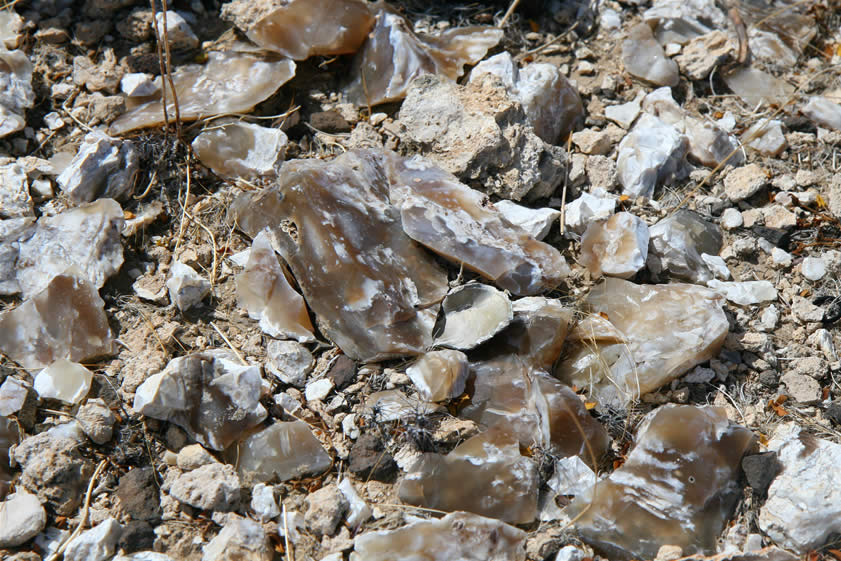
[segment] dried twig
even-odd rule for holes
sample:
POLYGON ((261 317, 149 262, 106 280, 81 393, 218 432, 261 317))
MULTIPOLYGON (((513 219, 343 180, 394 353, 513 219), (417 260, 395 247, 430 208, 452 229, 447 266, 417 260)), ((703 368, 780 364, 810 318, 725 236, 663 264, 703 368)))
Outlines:
POLYGON ((248 364, 244 357, 225 335, 216 325, 214 322, 210 322, 211 327, 215 330, 229 347, 236 355, 243 365, 247 366, 248 364))
POLYGON ((739 10, 735 5, 727 12, 734 25, 738 39, 738 48, 737 61, 740 65, 744 65, 748 61, 749 51, 748 37, 746 27, 739 10))
POLYGON ((80 534, 87 522, 88 518, 91 497, 95 482, 99 475, 105 467, 107 460, 103 459, 99 463, 90 480, 86 492, 80 522, 73 532, 68 536, 46 561, 56 561, 64 552, 70 543, 80 534))
POLYGON ((509 6, 503 17, 497 25, 497 28, 501 29, 504 28, 508 20, 513 14, 520 2, 520 0, 513 0, 509 6))

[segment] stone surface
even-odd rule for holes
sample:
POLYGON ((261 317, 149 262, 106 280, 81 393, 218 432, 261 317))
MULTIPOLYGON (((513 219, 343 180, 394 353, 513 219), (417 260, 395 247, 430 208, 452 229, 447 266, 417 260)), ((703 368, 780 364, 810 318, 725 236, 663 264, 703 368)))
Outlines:
POLYGON ((334 384, 332 380, 328 378, 322 378, 309 382, 306 386, 305 393, 305 397, 308 402, 313 401, 322 400, 327 397, 334 387, 334 384))
POLYGON ((59 275, 52 279, 46 288, 13 310, 0 314, 0 350, 10 358, 27 369, 44 368, 60 358, 65 358, 77 362, 108 355, 112 352, 112 342, 110 329, 104 309, 104 303, 93 286, 86 281, 67 275, 59 275))
POLYGON ((705 80, 714 68, 726 62, 730 57, 732 47, 727 34, 719 30, 715 30, 690 40, 684 47, 681 54, 677 56, 675 60, 683 73, 693 80, 705 80))
POLYGON ((100 198, 125 199, 133 193, 140 157, 133 142, 113 138, 101 133, 94 132, 87 134, 70 164, 63 170, 56 180, 60 188, 75 203, 90 202, 100 198))
POLYGON ((493 204, 501 214, 504 219, 513 224, 522 228, 537 240, 542 240, 548 235, 549 231, 555 222, 561 215, 561 211, 551 208, 546 208, 532 209, 512 202, 507 200, 501 200, 493 204))
POLYGON ((781 469, 775 452, 764 452, 764 453, 749 455, 744 457, 742 461, 742 467, 748 483, 757 495, 761 496, 765 496, 770 485, 781 469))
POLYGON ((160 87, 154 83, 154 78, 151 74, 143 73, 125 73, 121 79, 120 84, 121 91, 129 97, 144 97, 156 94, 160 87))
POLYGON ((435 339, 435 344, 462 350, 469 350, 488 340, 510 323, 513 318, 513 309, 510 301, 504 293, 490 286, 476 283, 463 286, 454 290, 445 297, 442 303, 442 332, 435 339))
POLYGON ((257 483, 251 491, 252 497, 250 505, 252 510, 258 517, 261 522, 265 523, 279 516, 281 513, 274 496, 274 491, 272 486, 261 483, 257 483))
POLYGON ((758 165, 753 163, 742 167, 737 168, 728 173, 724 180, 725 194, 729 200, 735 202, 743 200, 751 197, 757 193, 769 183, 769 177, 767 172, 758 165))
POLYGON ((20 546, 34 537, 46 526, 46 512, 36 496, 20 489, 15 493, 9 495, 0 504, 0 547, 5 548, 20 546))
POLYGON ((463 87, 440 76, 426 75, 413 82, 399 111, 398 132, 402 142, 463 181, 481 185, 488 193, 516 201, 550 196, 563 180, 566 155, 562 148, 548 144, 537 136, 521 104, 510 96, 503 81, 495 75, 485 73, 463 87))
POLYGON ((569 496, 575 496, 586 492, 598 479, 592 469, 578 456, 572 456, 560 459, 555 462, 554 472, 551 478, 546 481, 547 485, 557 494, 569 496))
POLYGON ((18 443, 20 432, 16 420, 5 416, 0 416, 0 497, 5 497, 12 479, 10 456, 9 451, 12 445, 18 443))
POLYGON ((737 67, 734 71, 721 75, 728 87, 748 105, 754 108, 761 103, 765 107, 771 105, 784 105, 795 91, 794 87, 786 82, 754 67, 737 67))
POLYGON ((824 127, 837 130, 841 130, 841 105, 838 104, 825 97, 819 96, 812 96, 806 104, 801 110, 802 113, 811 119, 817 124, 824 127))
POLYGON ((23 51, 9 51, 4 48, 0 48, 0 60, 3 64, 0 73, 0 138, 21 130, 26 126, 24 111, 32 107, 35 101, 35 95, 31 84, 32 78, 33 66, 23 51))
MULTIPOLYGON (((23 406, 28 393, 28 386, 23 382, 9 375, 0 386, 0 417, 6 417, 17 413, 23 406)), ((0 466, 3 462, 2 452, 0 452, 0 466)), ((2 496, 3 492, 0 492, 0 496, 2 496)))
POLYGON ((476 26, 448 29, 434 36, 414 34, 407 20, 382 3, 378 8, 375 25, 361 51, 353 62, 354 72, 350 83, 345 91, 349 99, 357 105, 373 105, 402 99, 415 79, 423 75, 436 75, 452 81, 461 76, 465 65, 476 63, 503 38, 503 30, 484 26, 476 26))
POLYGON ((344 496, 348 504, 348 510, 346 518, 347 522, 353 530, 359 528, 361 524, 371 518, 373 514, 372 510, 365 501, 358 493, 350 479, 344 476, 338 484, 338 488, 344 496))
POLYGON ((442 401, 457 397, 464 392, 468 371, 468 362, 467 357, 464 353, 457 350, 442 350, 429 352, 420 357, 418 361, 407 369, 406 373, 416 387, 421 398, 428 401, 442 401))
POLYGON ((308 526, 316 536, 330 536, 335 534, 337 529, 349 507, 348 501, 337 485, 331 484, 309 494, 306 500, 308 506, 305 517, 308 526))
POLYGON ((239 506, 240 500, 240 481, 233 466, 219 463, 212 463, 184 473, 176 478, 169 491, 170 495, 181 502, 202 510, 225 512, 236 510, 239 506))
MULTIPOLYGON (((172 74, 178 101, 181 119, 185 121, 227 113, 244 113, 273 94, 280 86, 294 76, 295 64, 287 59, 270 61, 252 54, 210 51, 206 65, 195 64, 178 67, 172 74)), ((108 134, 123 134, 133 130, 163 124, 164 104, 160 92, 151 99, 127 100, 128 111, 113 122, 108 134)), ((174 119, 175 109, 172 93, 168 94, 165 102, 170 121, 174 119)), ((159 76, 154 83, 160 88, 161 80, 159 76)))
POLYGON ((645 114, 640 117, 632 130, 620 143, 618 149, 617 172, 625 193, 630 196, 652 197, 655 189, 659 185, 670 182, 673 178, 680 175, 685 165, 684 159, 689 147, 688 139, 671 125, 650 114, 645 114))
POLYGON ((687 2, 680 0, 655 0, 650 8, 643 13, 643 20, 653 26, 658 40, 661 44, 672 43, 684 44, 691 39, 710 32, 714 29, 724 29, 727 24, 727 18, 723 11, 715 4, 703 1, 695 1, 687 2))
POLYGON ((267 536, 262 526, 254 521, 235 515, 230 515, 227 519, 222 529, 203 549, 202 561, 240 561, 246 559, 250 561, 272 561, 274 554, 267 536))
POLYGON ((34 231, 34 218, 30 217, 0 220, 0 295, 12 295, 17 294, 22 290, 17 278, 17 271, 16 264, 19 254, 19 242, 31 236, 34 231))
POLYGON ((242 178, 249 180, 265 177, 271 178, 276 176, 285 156, 288 140, 284 132, 276 128, 270 128, 248 123, 234 121, 215 124, 195 137, 191 145, 193 150, 200 161, 221 177, 233 179, 242 178))
POLYGON ((637 432, 636 444, 622 466, 588 492, 575 499, 568 508, 570 516, 582 515, 575 524, 584 541, 611 558, 653 558, 662 545, 678 545, 687 553, 713 553, 718 537, 732 513, 741 494, 740 463, 744 454, 756 439, 749 430, 729 422, 723 408, 667 405, 647 415, 637 432))
POLYGON ((248 310, 249 317, 259 321, 260 329, 269 336, 282 339, 295 339, 300 342, 311 342, 315 340, 313 329, 304 300, 292 287, 269 240, 269 233, 264 229, 253 240, 248 261, 243 271, 236 276, 237 299, 240 305, 248 310))
POLYGON ((827 267, 826 262, 823 258, 809 257, 805 257, 801 263, 801 272, 804 278, 814 282, 822 279, 827 274, 827 267))
POLYGON ((33 388, 41 398, 57 399, 72 404, 77 404, 87 395, 90 389, 93 375, 87 368, 80 364, 63 359, 59 359, 38 373, 33 384, 33 388))
POLYGON ((665 56, 663 49, 655 39, 650 28, 647 24, 639 24, 629 29, 628 38, 622 42, 622 61, 627 72, 636 77, 658 86, 676 86, 679 81, 678 67, 676 63, 665 56))
POLYGON ((612 276, 628 279, 645 266, 649 250, 649 229, 645 222, 628 212, 619 212, 603 222, 592 222, 582 236, 580 261, 594 277, 612 276))
POLYGON ((792 372, 788 372, 782 376, 780 380, 785 386, 787 390, 787 394, 796 402, 801 403, 815 403, 822 400, 822 389, 820 384, 813 378, 809 376, 792 372))
POLYGON ((190 471, 206 465, 216 463, 216 459, 203 447, 199 444, 192 444, 186 446, 179 451, 176 458, 176 464, 180 470, 190 471))
POLYGON ((331 460, 307 424, 302 421, 278 422, 242 440, 239 445, 239 470, 241 474, 247 475, 259 481, 266 481, 276 476, 279 480, 284 481, 305 475, 316 475, 331 466, 331 460))
POLYGON ((587 226, 593 222, 605 220, 609 218, 614 212, 616 204, 616 199, 609 196, 598 196, 585 192, 572 202, 566 204, 564 222, 566 227, 576 233, 583 233, 587 226))
POLYGON ((176 358, 170 361, 164 370, 151 376, 137 388, 133 406, 135 410, 149 417, 172 422, 184 429, 196 441, 215 450, 223 450, 239 438, 242 432, 256 426, 266 418, 267 412, 259 401, 262 389, 262 382, 259 366, 243 366, 233 361, 233 357, 226 351, 210 351, 176 358))
POLYGON ((768 281, 725 282, 717 280, 711 280, 707 282, 708 286, 724 296, 729 301, 744 306, 755 304, 768 301, 773 301, 777 299, 777 291, 772 283, 768 281))
POLYGON ((391 479, 396 471, 397 467, 392 455, 383 447, 383 442, 369 431, 360 435, 351 447, 348 460, 348 468, 351 473, 364 480, 370 480, 387 481, 391 479))
POLYGON ((0 166, 0 219, 19 218, 29 216, 34 216, 34 204, 30 192, 29 182, 23 167, 16 163, 0 166))
POLYGON ((265 367, 266 371, 272 374, 284 383, 301 388, 305 386, 307 377, 315 365, 315 359, 308 349, 296 341, 279 341, 271 340, 267 346, 267 361, 265 367))
POLYGON ((182 312, 186 311, 200 303, 211 293, 211 284, 191 267, 179 261, 174 261, 171 266, 166 283, 171 302, 182 312))
POLYGON ((116 550, 117 543, 121 533, 121 527, 118 521, 113 518, 108 518, 90 529, 83 532, 69 543, 64 553, 64 559, 68 561, 105 561, 112 558, 116 550))
POLYGON ((801 555, 825 544, 829 536, 841 530, 841 514, 838 509, 841 504, 841 489, 835 483, 835 476, 841 457, 841 445, 817 438, 805 432, 794 423, 784 423, 776 429, 767 448, 776 452, 783 469, 768 488, 768 498, 761 508, 758 523, 759 528, 776 543, 801 555))
POLYGON ((612 121, 625 129, 629 129, 633 124, 640 113, 641 107, 641 99, 645 95, 638 95, 634 100, 621 104, 605 107, 604 112, 605 116, 608 120, 612 121))
POLYGON ((746 143, 749 147, 765 155, 774 157, 779 156, 788 144, 782 129, 782 122, 778 120, 769 120, 763 119, 754 124, 743 133, 742 138, 742 142, 746 143))
POLYGON ((741 227, 744 222, 742 215, 736 208, 728 207, 730 208, 725 209, 721 217, 721 226, 726 230, 732 230, 741 227))
POLYGON ((668 271, 671 276, 695 283, 703 283, 716 277, 714 269, 708 264, 702 255, 718 256, 723 242, 721 230, 714 224, 693 211, 682 209, 659 221, 650 228, 650 241, 647 266, 653 273, 658 274, 668 271))
POLYGON ((168 9, 166 12, 157 12, 155 15, 159 35, 158 39, 162 44, 165 40, 164 33, 164 27, 166 27, 166 37, 172 49, 191 49, 199 46, 199 40, 184 18, 176 12, 168 9))
POLYGON ((587 389, 590 396, 602 406, 624 407, 630 402, 678 377, 697 365, 717 355, 730 328, 723 310, 724 299, 709 289, 689 284, 637 285, 617 278, 607 278, 605 282, 592 289, 585 302, 594 314, 606 314, 607 319, 596 315, 588 316, 570 332, 564 360, 555 368, 555 375, 565 383, 587 389))
POLYGON ((135 467, 120 477, 115 494, 117 501, 116 510, 122 515, 128 516, 135 520, 155 521, 161 517, 161 510, 158 483, 155 479, 155 473, 152 467, 141 468, 135 467))

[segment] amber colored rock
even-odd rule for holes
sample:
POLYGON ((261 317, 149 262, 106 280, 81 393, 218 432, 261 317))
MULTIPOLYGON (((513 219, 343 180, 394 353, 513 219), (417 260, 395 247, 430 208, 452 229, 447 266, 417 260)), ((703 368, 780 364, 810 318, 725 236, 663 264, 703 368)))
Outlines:
POLYGON ((435 36, 415 34, 406 20, 384 4, 380 4, 375 24, 362 50, 353 63, 355 69, 352 81, 346 90, 349 100, 359 105, 374 105, 402 99, 414 79, 423 74, 438 74, 453 81, 463 74, 465 65, 476 63, 484 57, 488 50, 496 45, 503 37, 502 30, 491 27, 477 26, 449 29, 435 36))
POLYGON ((649 247, 649 229, 645 222, 628 212, 618 212, 604 222, 594 222, 590 224, 582 237, 580 261, 590 272, 593 276, 598 277, 604 275, 629 279, 645 266, 649 247))
MULTIPOLYGON (((283 84, 295 75, 295 63, 288 59, 272 60, 251 54, 232 52, 210 52, 206 63, 202 65, 195 64, 179 67, 172 73, 181 119, 187 121, 228 113, 244 113, 269 97, 283 84)), ((111 124, 109 134, 115 135, 164 123, 164 107, 161 91, 146 98, 127 98, 128 110, 111 124)), ((171 90, 167 88, 166 108, 171 122, 175 120, 175 105, 171 90)), ((161 80, 159 76, 155 81, 156 86, 161 87, 161 80)))
POLYGON ((307 424, 300 420, 292 422, 277 422, 267 428, 244 439, 238 444, 239 472, 244 475, 249 475, 258 481, 267 481, 276 476, 281 482, 305 475, 318 474, 331 466, 331 460, 307 424))
POLYGON ((435 344, 463 350, 469 350, 489 339, 510 323, 513 318, 513 309, 509 298, 502 292, 488 285, 473 283, 455 289, 445 297, 442 303, 443 319, 443 332, 436 337, 435 344))
POLYGON ((688 284, 639 285, 616 278, 607 278, 605 282, 593 289, 585 301, 595 314, 604 314, 607 318, 592 318, 584 325, 573 330, 569 337, 570 345, 563 360, 555 370, 555 375, 565 383, 585 389, 602 406, 625 407, 629 403, 669 382, 695 366, 717 355, 729 330, 729 324, 723 310, 724 298, 710 289, 688 284))
POLYGON ((740 467, 742 456, 754 443, 755 437, 747 428, 730 424, 723 409, 715 407, 679 406, 668 404, 650 413, 639 427, 635 446, 619 469, 572 502, 568 508, 570 517, 581 516, 575 524, 583 540, 611 559, 653 559, 662 545, 678 545, 687 553, 714 553, 717 540, 741 496, 740 467))
POLYGON ((494 519, 487 518, 463 512, 453 512, 440 519, 419 520, 397 529, 368 532, 357 537, 354 541, 354 551, 350 556, 350 561, 392 561, 396 559, 434 561, 526 561, 525 545, 526 533, 522 530, 494 519))
POLYGON ((86 281, 67 274, 55 276, 44 289, 13 310, 0 314, 0 351, 26 369, 44 368, 60 358, 67 358, 75 363, 111 354, 112 350, 111 332, 104 309, 104 304, 95 287, 86 281))
POLYGON ((329 162, 321 160, 300 160, 287 162, 282 169, 278 186, 245 197, 237 202, 234 211, 238 225, 253 237, 264 227, 269 226, 277 248, 292 271, 323 332, 353 359, 363 361, 378 360, 394 356, 423 354, 431 344, 435 314, 432 308, 446 294, 447 276, 428 254, 403 232, 399 210, 389 202, 389 188, 380 153, 353 150, 329 162))
POLYGON ((414 364, 407 369, 406 373, 415 385, 421 398, 431 401, 442 401, 459 396, 464 390, 468 372, 468 363, 466 355, 460 351, 446 349, 448 350, 433 351, 424 355, 414 364))
POLYGON ((569 267, 560 252, 552 246, 537 240, 520 228, 509 223, 487 200, 485 195, 460 183, 449 173, 422 159, 405 159, 389 154, 387 159, 391 184, 391 202, 400 208, 403 229, 410 237, 442 256, 475 271, 496 283, 500 287, 517 295, 530 295, 554 289, 569 272, 569 267))
POLYGON ((236 276, 237 295, 240 304, 248 310, 249 317, 259 321, 260 329, 270 336, 283 339, 289 338, 304 342, 314 341, 313 328, 303 298, 292 287, 286 277, 275 252, 270 243, 267 231, 262 231, 253 241, 248 261, 243 272, 236 276))
POLYGON ((447 511, 463 510, 517 524, 531 523, 536 518, 539 479, 536 465, 532 460, 521 455, 519 443, 515 435, 501 425, 466 440, 447 455, 425 453, 414 464, 399 485, 398 494, 402 501, 415 505, 447 511))
POLYGON ((221 124, 215 123, 196 137, 191 144, 193 150, 200 161, 218 175, 227 178, 242 178, 251 180, 263 177, 275 177, 285 155, 288 140, 284 132, 279 129, 264 127, 249 123, 232 122, 221 124))

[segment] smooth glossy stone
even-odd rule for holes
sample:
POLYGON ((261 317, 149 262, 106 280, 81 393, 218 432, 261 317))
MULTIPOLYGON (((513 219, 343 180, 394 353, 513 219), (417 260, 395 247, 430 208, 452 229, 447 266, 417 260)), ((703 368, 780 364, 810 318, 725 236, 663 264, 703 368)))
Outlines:
POLYGON ((93 375, 87 368, 80 364, 63 359, 59 359, 38 373, 34 381, 33 388, 41 398, 57 399, 72 404, 77 404, 87 395, 90 389, 93 375))
POLYGON ((215 123, 196 137, 191 145, 196 155, 201 162, 219 176, 232 179, 241 178, 252 180, 263 177, 276 177, 279 168, 285 156, 288 140, 284 132, 278 129, 240 122, 222 123, 215 123))
POLYGON ((662 47, 655 39, 649 26, 644 23, 632 27, 622 45, 622 60, 626 70, 634 76, 658 86, 676 86, 679 82, 678 66, 674 61, 666 57, 662 47))
POLYGON ((603 275, 629 279, 645 266, 649 248, 649 228, 641 219, 627 212, 619 212, 603 222, 592 222, 582 236, 580 261, 596 278, 603 275))
POLYGON ((466 354, 456 350, 440 350, 427 353, 405 371, 415 385, 421 398, 428 401, 442 401, 456 397, 463 394, 468 373, 468 363, 466 354))
POLYGON ((276 476, 280 481, 285 481, 306 475, 313 475, 321 473, 332 465, 330 458, 307 424, 301 421, 277 422, 267 428, 244 439, 238 444, 239 464, 239 472, 258 481, 267 481, 276 476))
POLYGON ((445 297, 442 303, 443 319, 442 333, 436 337, 435 344, 462 350, 469 350, 488 340, 510 323, 513 318, 513 309, 509 298, 502 292, 488 285, 473 283, 456 288, 445 297))

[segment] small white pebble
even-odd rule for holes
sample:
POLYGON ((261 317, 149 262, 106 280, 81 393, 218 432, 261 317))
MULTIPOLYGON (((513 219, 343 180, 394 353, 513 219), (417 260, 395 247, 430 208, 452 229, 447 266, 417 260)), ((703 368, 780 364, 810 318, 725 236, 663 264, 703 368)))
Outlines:
POLYGON ((743 224, 743 218, 741 212, 734 208, 728 208, 724 210, 721 219, 721 226, 726 230, 730 230, 741 227, 743 224))
POLYGON ((774 247, 771 252, 771 256, 774 263, 783 267, 787 267, 791 265, 792 261, 792 255, 778 247, 774 247))
POLYGON ((817 281, 823 278, 826 273, 827 269, 825 261, 821 258, 810 257, 806 257, 801 264, 801 271, 803 276, 810 281, 817 281))
POLYGON ((590 75, 594 74, 595 70, 595 66, 591 63, 587 61, 580 61, 577 66, 578 71, 582 75, 590 75))
POLYGON ((306 384, 305 395, 307 401, 323 400, 330 392, 333 388, 334 384, 332 380, 328 378, 322 378, 306 384))

